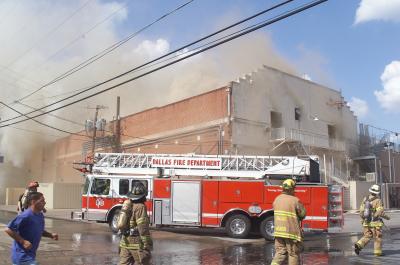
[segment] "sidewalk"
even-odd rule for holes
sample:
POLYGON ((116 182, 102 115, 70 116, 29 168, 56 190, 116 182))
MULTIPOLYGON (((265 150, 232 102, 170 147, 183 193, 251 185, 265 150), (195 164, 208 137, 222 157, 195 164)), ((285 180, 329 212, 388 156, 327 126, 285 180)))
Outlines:
MULTIPOLYGON (((360 223, 360 219, 359 215, 357 211, 349 211, 344 214, 345 219, 343 228, 339 233, 362 233, 362 227, 360 223)), ((75 221, 77 220, 71 220, 71 211, 81 211, 81 209, 48 209, 45 214, 46 218, 59 219, 66 220, 75 221)), ((400 228, 400 210, 386 210, 386 212, 391 218, 391 220, 385 220, 385 223, 388 228, 400 228)), ((0 205, 0 210, 4 211, 13 212, 17 212, 17 205, 0 205)))
MULTIPOLYGON (((357 211, 349 211, 344 214, 345 222, 344 220, 344 225, 343 229, 338 233, 360 233, 362 232, 362 228, 360 220, 359 212, 357 211)), ((391 219, 392 220, 384 220, 384 222, 387 228, 400 228, 400 210, 384 210, 391 219)))
MULTIPOLYGON (((57 219, 66 220, 71 220, 71 212, 74 211, 81 211, 81 209, 47 209, 45 216, 47 218, 57 219)), ((0 210, 9 212, 13 212, 17 213, 17 206, 15 205, 0 205, 0 210)))

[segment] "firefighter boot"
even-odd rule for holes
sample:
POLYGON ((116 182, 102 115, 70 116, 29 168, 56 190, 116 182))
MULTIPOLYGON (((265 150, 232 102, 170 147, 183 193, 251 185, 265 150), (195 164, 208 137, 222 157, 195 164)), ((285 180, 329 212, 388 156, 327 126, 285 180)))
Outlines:
POLYGON ((360 255, 359 254, 362 249, 358 243, 357 242, 354 246, 354 250, 356 254, 356 255, 360 255))

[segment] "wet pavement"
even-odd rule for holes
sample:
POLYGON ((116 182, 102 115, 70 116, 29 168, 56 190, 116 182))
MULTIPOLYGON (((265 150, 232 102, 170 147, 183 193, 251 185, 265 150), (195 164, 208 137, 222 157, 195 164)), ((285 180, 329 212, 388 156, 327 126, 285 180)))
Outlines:
MULTIPOLYGON (((267 242, 262 238, 254 237, 247 239, 233 239, 228 237, 220 230, 201 229, 191 228, 179 229, 172 228, 161 230, 152 230, 154 245, 152 264, 162 265, 167 264, 187 264, 191 265, 204 264, 270 264, 274 252, 273 243, 267 242)), ((104 265, 118 264, 118 237, 110 232, 107 224, 101 224, 82 222, 75 222, 64 220, 46 219, 46 230, 57 232, 60 236, 60 241, 54 241, 46 238, 42 239, 38 254, 38 260, 41 265, 104 265)), ((373 257, 372 241, 359 257, 353 253, 352 246, 360 236, 356 233, 326 234, 306 234, 305 251, 303 255, 303 263, 308 265, 331 264, 400 264, 400 229, 391 229, 390 233, 384 232, 384 250, 386 257, 373 257)), ((12 241, 4 232, 5 226, 16 214, 0 211, 0 265, 9 264, 10 248, 12 241)))

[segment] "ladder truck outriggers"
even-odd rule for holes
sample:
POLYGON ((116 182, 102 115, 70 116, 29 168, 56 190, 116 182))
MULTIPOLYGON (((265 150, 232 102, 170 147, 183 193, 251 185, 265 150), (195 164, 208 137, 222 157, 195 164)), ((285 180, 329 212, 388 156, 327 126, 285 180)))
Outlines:
POLYGON ((293 178, 298 182, 294 193, 306 207, 307 216, 302 223, 304 230, 315 230, 324 231, 340 229, 343 225, 342 195, 342 187, 338 185, 328 185, 320 183, 318 156, 244 156, 214 155, 140 154, 118 153, 96 153, 93 164, 87 174, 82 196, 82 212, 71 212, 71 218, 108 222, 112 232, 117 232, 116 222, 122 205, 134 182, 142 182, 149 190, 146 203, 152 226, 224 227, 231 238, 244 238, 251 232, 257 232, 268 240, 273 240, 274 224, 272 202, 281 192, 280 184, 284 179, 293 178))

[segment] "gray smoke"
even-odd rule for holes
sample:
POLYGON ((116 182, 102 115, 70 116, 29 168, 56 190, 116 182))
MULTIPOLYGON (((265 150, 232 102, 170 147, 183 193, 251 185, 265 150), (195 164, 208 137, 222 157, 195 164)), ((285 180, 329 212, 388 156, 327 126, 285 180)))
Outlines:
MULTIPOLYGON (((0 42, 5 44, 0 51, 0 82, 2 86, 1 101, 8 103, 34 90, 61 73, 78 64, 119 40, 118 25, 129 17, 128 10, 123 8, 120 3, 113 2, 91 1, 70 19, 61 25, 61 21, 87 2, 81 1, 8 1, 3 3, 0 10, 0 42), (116 10, 120 10, 115 16, 103 23, 91 32, 84 34, 96 22, 100 22, 116 10), (12 10, 12 15, 6 16, 6 10, 12 10), (55 25, 60 25, 57 29, 52 31, 55 25), (60 47, 67 47, 59 53, 60 47), (79 40, 71 44, 78 36, 79 40)), ((86 119, 93 119, 94 107, 101 104, 109 108, 100 112, 100 117, 111 120, 115 114, 115 103, 117 95, 122 97, 121 113, 123 116, 156 106, 160 106, 223 86, 245 74, 251 72, 265 64, 296 75, 295 67, 276 51, 269 35, 262 33, 254 33, 249 35, 141 79, 122 86, 109 92, 53 113, 83 124, 86 119)), ((113 53, 70 77, 42 90, 23 102, 34 107, 43 106, 72 93, 74 91, 114 76, 173 49, 165 36, 157 38, 147 39, 139 36, 113 53)), ((12 128, 0 128, 0 152, 5 155, 6 161, 0 170, 7 173, 0 174, 0 186, 4 186, 1 180, 13 174, 11 168, 22 168, 25 173, 36 149, 51 143, 56 139, 67 135, 41 126, 31 121, 15 125, 19 130, 12 128)), ((76 132, 85 129, 80 125, 74 124, 46 115, 38 120, 66 130, 76 132)), ((18 115, 12 111, 2 107, 0 111, 3 119, 18 115)), ((17 104, 12 105, 25 113, 29 108, 17 104)), ((109 86, 118 83, 113 81, 109 86)))

